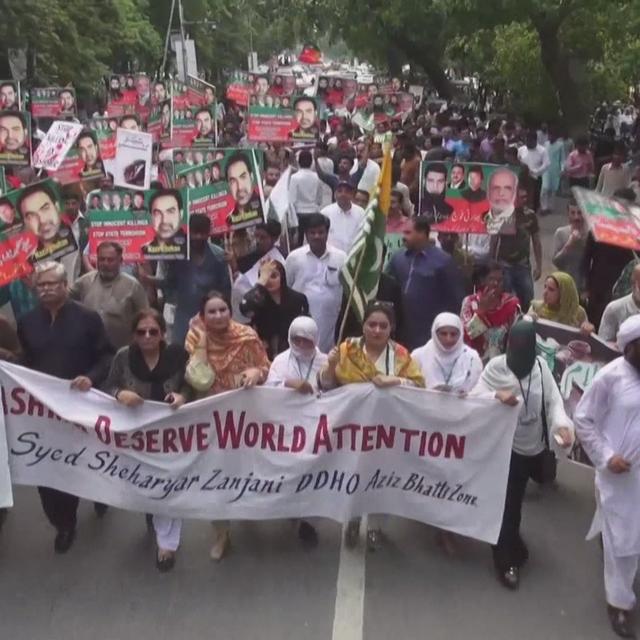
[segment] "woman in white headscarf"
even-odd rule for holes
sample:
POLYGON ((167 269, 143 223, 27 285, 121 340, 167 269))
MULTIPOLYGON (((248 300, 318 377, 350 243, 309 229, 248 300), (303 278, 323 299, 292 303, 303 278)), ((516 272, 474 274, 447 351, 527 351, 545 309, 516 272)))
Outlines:
MULTIPOLYGON (((318 326, 311 317, 299 316, 293 320, 289 328, 288 337, 290 348, 276 356, 271 365, 265 385, 286 387, 303 394, 311 394, 319 390, 317 381, 318 373, 327 362, 327 355, 323 354, 317 347, 318 339, 318 326)), ((298 535, 304 544, 314 547, 318 542, 318 536, 315 527, 305 520, 299 520, 298 535)))
POLYGON ((318 326, 312 318, 304 316, 299 316, 292 321, 288 334, 288 340, 290 348, 276 356, 271 365, 267 379, 266 385, 275 386, 282 386, 293 389, 301 393, 312 393, 317 391, 317 374, 327 362, 327 356, 318 349, 318 326))
MULTIPOLYGON (((425 379, 427 389, 461 394, 467 394, 474 388, 482 372, 482 362, 476 350, 464 344, 464 333, 461 319, 453 313, 445 312, 436 316, 431 329, 431 339, 422 347, 415 349, 411 355, 419 367, 425 379)), ((448 555, 454 555, 457 551, 457 537, 451 532, 438 530, 436 539, 438 543, 448 555)))
POLYGON ((441 313, 434 320, 431 332, 431 340, 424 346, 412 351, 412 357, 419 366, 425 379, 427 389, 445 391, 466 394, 474 388, 482 372, 482 362, 477 352, 472 348, 464 344, 463 324, 460 318, 452 313, 441 313))

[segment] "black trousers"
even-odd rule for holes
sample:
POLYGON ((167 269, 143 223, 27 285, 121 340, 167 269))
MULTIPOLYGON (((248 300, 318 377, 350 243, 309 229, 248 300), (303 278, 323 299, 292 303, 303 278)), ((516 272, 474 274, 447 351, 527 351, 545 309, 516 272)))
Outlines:
POLYGON ((525 456, 512 452, 508 477, 504 513, 499 538, 496 545, 492 547, 495 566, 498 571, 505 572, 511 566, 521 567, 528 558, 528 552, 525 544, 520 535, 521 513, 526 488, 529 478, 540 468, 542 454, 534 456, 525 456))
POLYGON ((572 187, 576 186, 586 188, 588 189, 590 185, 590 181, 588 177, 582 178, 575 178, 569 177, 569 186, 572 187))
POLYGON ((540 201, 542 181, 542 177, 536 178, 532 178, 531 176, 530 181, 530 200, 533 211, 537 213, 540 209, 540 201))
POLYGON ((50 523, 55 527, 57 531, 69 531, 75 529, 76 525, 76 515, 79 502, 79 498, 75 496, 47 487, 38 487, 41 503, 46 516, 50 523))

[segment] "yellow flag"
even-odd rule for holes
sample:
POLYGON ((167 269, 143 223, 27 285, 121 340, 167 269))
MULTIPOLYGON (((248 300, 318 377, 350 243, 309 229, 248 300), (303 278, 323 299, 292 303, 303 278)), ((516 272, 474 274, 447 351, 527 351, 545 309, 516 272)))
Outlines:
POLYGON ((387 144, 385 146, 383 161, 381 171, 378 182, 378 200, 379 206, 383 214, 387 216, 389 211, 392 186, 392 166, 391 145, 387 144))

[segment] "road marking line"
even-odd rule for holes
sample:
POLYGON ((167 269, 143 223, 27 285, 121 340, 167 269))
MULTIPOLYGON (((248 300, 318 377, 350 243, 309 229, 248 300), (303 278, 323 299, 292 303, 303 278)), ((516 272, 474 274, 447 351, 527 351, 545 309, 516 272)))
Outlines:
POLYGON ((363 640, 363 624, 367 536, 367 515, 361 519, 358 545, 353 549, 347 548, 345 544, 345 535, 347 524, 343 526, 342 533, 336 594, 332 640, 363 640))

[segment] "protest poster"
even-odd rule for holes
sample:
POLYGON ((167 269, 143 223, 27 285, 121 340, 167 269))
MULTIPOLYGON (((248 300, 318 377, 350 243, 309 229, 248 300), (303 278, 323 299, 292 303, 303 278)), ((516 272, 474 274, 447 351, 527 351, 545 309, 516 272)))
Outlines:
MULTIPOLYGON (((206 104, 208 97, 206 93, 199 94, 191 85, 174 80, 172 84, 173 120, 171 147, 202 146, 215 146, 217 135, 216 106, 215 102, 206 104)), ((191 83, 195 84, 195 79, 190 79, 191 83)), ((208 84, 205 90, 212 86, 208 84)))
POLYGON ((15 201, 6 196, 6 186, 4 182, 4 170, 0 173, 2 194, 0 194, 0 287, 12 281, 26 276, 33 271, 33 264, 30 258, 37 248, 38 243, 35 235, 25 230, 22 218, 16 209, 15 201))
POLYGON ((154 142, 165 146, 170 145, 172 136, 173 116, 172 98, 169 98, 151 107, 149 114, 147 125, 147 132, 152 134, 154 142))
POLYGON ((207 215, 212 222, 212 235, 221 235, 231 231, 256 225, 264 220, 264 202, 258 156, 255 150, 227 149, 214 151, 216 160, 184 169, 176 174, 176 184, 178 188, 188 188, 189 216, 197 213, 207 215))
POLYGON ((106 176, 105 164, 103 162, 96 132, 90 129, 85 129, 78 136, 73 147, 68 151, 58 169, 49 171, 49 176, 62 185, 72 184, 76 182, 97 180, 106 176))
POLYGON ((58 169, 69 151, 76 141, 83 128, 83 124, 63 121, 54 121, 51 126, 33 154, 32 165, 37 168, 41 168, 50 171, 54 171, 58 169))
POLYGON ((20 82, 12 80, 0 80, 0 111, 20 111, 22 103, 21 98, 21 89, 20 82))
POLYGON ((277 71, 271 75, 271 84, 269 89, 269 93, 274 96, 282 97, 283 96, 293 96, 297 91, 296 77, 291 72, 287 73, 281 71, 277 71))
POLYGON ((188 221, 186 203, 186 192, 175 189, 139 190, 109 189, 92 191, 87 197, 86 206, 89 225, 88 237, 90 257, 97 257, 97 247, 104 241, 116 241, 123 247, 123 259, 129 263, 150 260, 164 260, 187 259, 189 255, 188 234, 188 221))
MULTIPOLYGON (((7 211, 9 206, 13 207, 13 214, 16 226, 19 222, 23 225, 23 230, 31 234, 34 239, 28 241, 29 245, 34 244, 34 249, 29 255, 29 261, 36 262, 51 260, 56 260, 77 250, 77 243, 71 227, 71 223, 65 215, 61 197, 56 183, 52 180, 48 179, 8 192, 3 199, 6 203, 7 211)), ((21 250, 25 250, 27 239, 23 238, 20 245, 21 250)))
POLYGON ((191 106, 204 107, 212 107, 215 114, 215 106, 217 102, 217 95, 215 86, 199 78, 189 75, 187 76, 187 87, 189 103, 191 106))
POLYGON ((27 166, 31 165, 31 117, 29 113, 25 111, 6 110, 0 112, 0 165, 27 166))
POLYGON ((217 149, 213 146, 199 148, 186 147, 174 148, 171 150, 172 158, 171 162, 172 168, 171 180, 175 184, 177 174, 185 170, 208 163, 218 162, 224 158, 226 149, 217 149))
POLYGON ((149 77, 143 73, 133 74, 112 74, 108 79, 107 104, 107 112, 109 117, 118 117, 127 114, 137 114, 143 123, 147 121, 151 100, 151 82, 149 77))
POLYGON ((515 211, 519 179, 518 168, 498 165, 469 163, 433 162, 422 162, 420 170, 420 195, 419 208, 420 214, 428 218, 434 231, 453 233, 470 233, 496 235, 515 235, 515 211))
POLYGON ((640 251, 640 207, 597 192, 574 186, 572 190, 578 206, 584 215, 596 241, 636 251, 640 251))
POLYGON ((344 107, 354 100, 357 93, 358 86, 355 74, 328 75, 320 75, 317 80, 316 97, 323 102, 326 107, 332 110, 339 108, 344 107))
POLYGON ((124 129, 118 129, 116 137, 116 152, 113 177, 115 186, 122 187, 126 189, 141 189, 146 190, 150 188, 152 161, 153 138, 151 134, 143 132, 124 129))
POLYGON ((116 133, 119 128, 134 131, 142 132, 143 128, 139 116, 134 113, 116 117, 97 117, 89 120, 89 128, 95 132, 100 150, 100 155, 103 160, 111 160, 115 158, 116 150, 116 133))
POLYGON ((314 144, 319 136, 319 113, 316 99, 308 96, 286 97, 280 98, 266 95, 261 105, 256 97, 252 96, 251 100, 256 99, 256 104, 249 105, 248 116, 248 140, 258 142, 297 142, 314 144))
POLYGON ((74 87, 35 87, 30 90, 30 106, 31 114, 37 118, 48 118, 57 119, 67 117, 73 117, 77 115, 76 96, 74 87))
POLYGON ((225 95, 227 99, 234 102, 238 105, 244 107, 248 106, 250 96, 253 91, 253 81, 256 75, 241 71, 236 70, 233 73, 227 86, 225 95))
MULTIPOLYGON (((572 417, 580 399, 600 368, 621 355, 617 350, 594 334, 584 336, 579 329, 546 320, 537 319, 535 325, 538 336, 537 347, 538 352, 546 361, 554 376, 563 398, 567 414, 572 417)), ((577 439, 568 458, 574 461, 587 464, 591 464, 577 439)))
POLYGON ((254 520, 313 517, 325 517, 340 522, 368 513, 389 514, 412 519, 493 544, 501 529, 510 457, 518 410, 491 399, 467 397, 404 387, 380 390, 369 384, 349 385, 318 396, 305 396, 288 389, 264 387, 232 391, 188 404, 175 411, 163 403, 147 401, 133 411, 98 391, 79 392, 70 389, 68 382, 15 365, 0 363, 4 411, 0 413, 0 440, 7 439, 11 482, 17 485, 48 486, 86 499, 141 513, 165 514, 175 518, 254 520))

